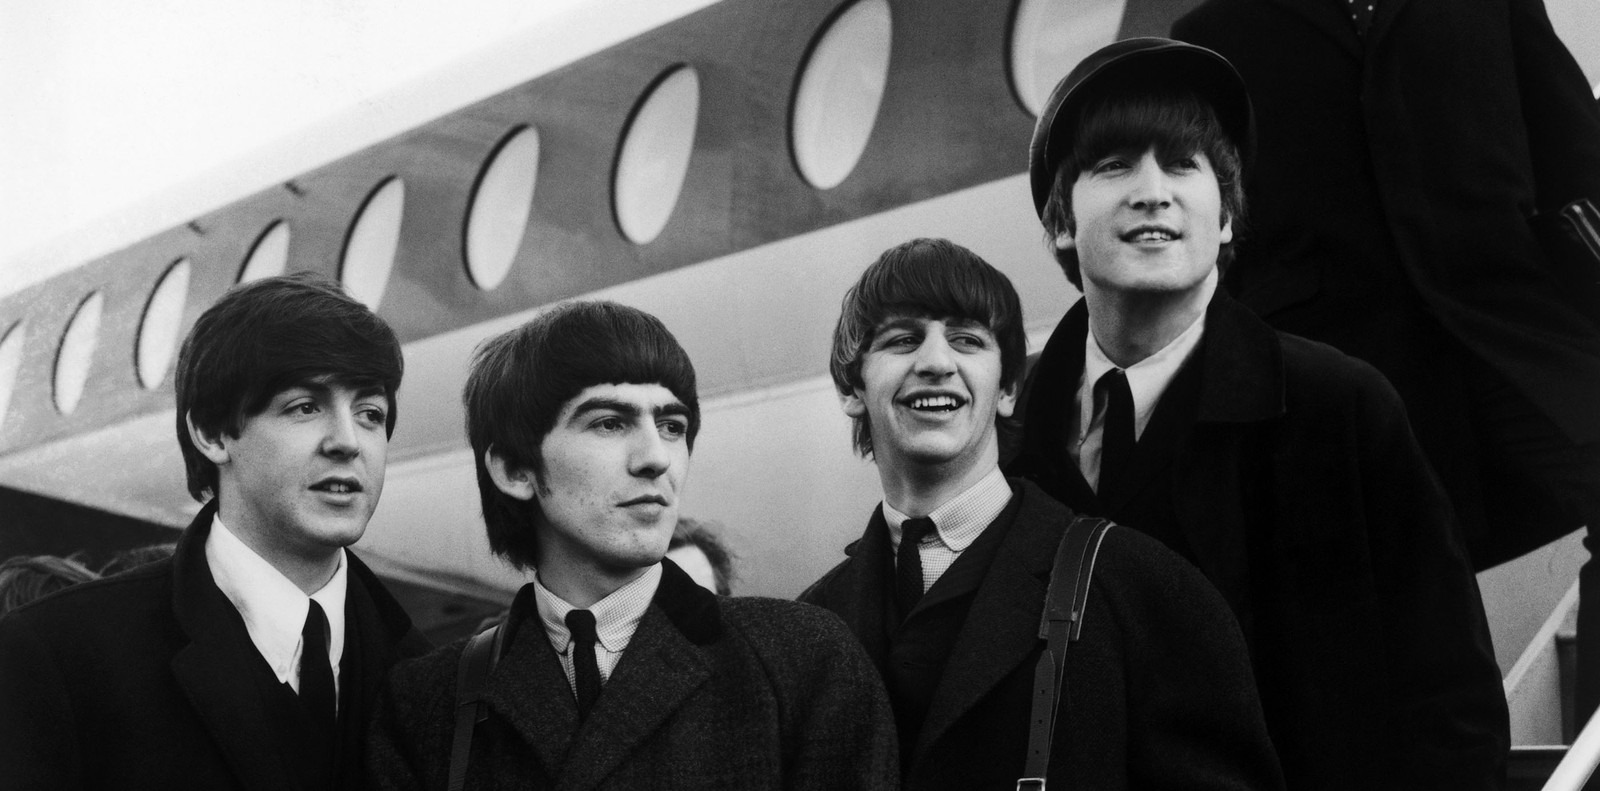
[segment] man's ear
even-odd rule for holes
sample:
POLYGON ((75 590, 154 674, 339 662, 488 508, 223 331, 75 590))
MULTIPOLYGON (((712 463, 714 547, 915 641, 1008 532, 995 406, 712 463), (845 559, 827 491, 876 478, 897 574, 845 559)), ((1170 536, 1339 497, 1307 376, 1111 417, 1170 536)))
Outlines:
POLYGON ((842 408, 846 415, 854 419, 862 419, 867 417, 867 410, 860 389, 853 389, 848 393, 841 393, 840 398, 842 408))
POLYGON ((1056 250, 1063 252, 1075 249, 1075 239, 1072 231, 1064 231, 1054 237, 1053 243, 1056 250))
POLYGON ((999 418, 1008 418, 1012 416, 1015 410, 1020 388, 1020 384, 1014 383, 1000 391, 996 404, 996 411, 999 418))
POLYGON ((485 465, 495 486, 506 495, 519 500, 532 501, 535 496, 537 487, 534 473, 528 467, 514 467, 491 445, 485 452, 485 465))
POLYGON ((223 441, 223 433, 219 432, 215 435, 209 435, 195 424, 191 412, 185 412, 185 424, 192 443, 209 461, 219 466, 228 463, 231 459, 231 455, 223 441))
POLYGON ((1224 219, 1219 238, 1219 244, 1228 244, 1232 242, 1233 236, 1232 222, 1231 218, 1224 219))

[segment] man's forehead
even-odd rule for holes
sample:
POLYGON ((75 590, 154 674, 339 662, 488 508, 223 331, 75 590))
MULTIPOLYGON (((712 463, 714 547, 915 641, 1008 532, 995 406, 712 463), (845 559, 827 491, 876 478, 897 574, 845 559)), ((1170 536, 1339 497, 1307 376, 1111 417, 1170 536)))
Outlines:
POLYGON ((336 390, 352 390, 358 395, 387 395, 387 388, 380 382, 364 378, 352 377, 334 373, 327 373, 300 378, 276 390, 273 396, 279 396, 295 391, 330 392, 336 390))

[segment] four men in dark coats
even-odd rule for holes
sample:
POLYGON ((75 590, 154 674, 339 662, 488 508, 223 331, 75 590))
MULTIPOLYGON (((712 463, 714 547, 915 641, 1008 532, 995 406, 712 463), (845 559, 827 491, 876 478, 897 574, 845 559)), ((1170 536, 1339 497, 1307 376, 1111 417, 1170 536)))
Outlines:
MULTIPOLYGON (((574 789, 709 788, 872 789, 894 787, 897 769, 894 732, 882 686, 863 652, 835 616, 785 600, 717 597, 663 557, 669 549, 700 418, 694 370, 686 354, 659 319, 608 301, 560 305, 519 328, 485 342, 474 355, 464 397, 489 542, 495 552, 535 575, 517 595, 505 624, 500 654, 484 688, 488 716, 475 726, 464 780, 467 788, 508 787, 574 789)), ((373 731, 370 772, 378 788, 443 789, 449 773, 462 642, 395 668, 373 731)))
MULTIPOLYGON (((800 597, 840 614, 866 648, 887 684, 899 732, 905 787, 913 789, 1010 788, 1024 775, 1036 671, 1044 645, 1037 634, 1056 551, 1073 513, 1031 483, 1004 478, 999 467, 999 432, 1012 416, 1026 353, 1020 302, 1008 279, 973 253, 946 240, 917 239, 886 251, 846 295, 835 334, 830 371, 855 428, 856 448, 875 460, 885 497, 847 558, 800 597)), ((1264 725, 1242 638, 1221 597, 1190 564, 1137 531, 1113 526, 1098 549, 1080 640, 1065 651, 1065 680, 1046 777, 1051 788, 1271 789, 1283 783, 1264 725)))
POLYGON ((429 647, 376 577, 346 547, 360 538, 383 489, 387 441, 396 421, 395 400, 402 373, 401 349, 389 326, 330 281, 307 274, 255 281, 230 291, 200 317, 182 346, 175 374, 177 434, 187 468, 189 490, 206 503, 182 536, 172 558, 64 591, 0 618, 0 778, 7 789, 246 789, 259 790, 355 788, 361 786, 366 726, 386 670, 397 658, 420 654, 429 647))
POLYGON ((1056 88, 1040 117, 1030 155, 1034 201, 1068 276, 1085 294, 1056 328, 1031 375, 1022 447, 1012 469, 1083 512, 1114 519, 1156 537, 1200 568, 1231 605, 1248 642, 1269 730, 1290 788, 1493 788, 1502 782, 1508 739, 1507 713, 1478 592, 1449 503, 1411 434, 1400 398, 1377 371, 1324 345, 1274 331, 1216 288, 1244 215, 1243 175, 1253 144, 1251 104, 1241 80, 1226 60, 1208 50, 1162 38, 1113 43, 1085 60, 1056 88))
MULTIPOLYGON (((1585 74, 1555 33, 1541 0, 1362 0, 1371 16, 1353 20, 1343 0, 1212 0, 1175 23, 1173 36, 1213 49, 1232 61, 1256 99, 1260 152, 1247 184, 1254 203, 1253 229, 1224 285, 1275 327, 1327 343, 1371 363, 1393 382, 1410 411, 1418 439, 1444 483, 1462 522, 1474 567, 1488 568, 1600 520, 1600 261, 1566 260, 1543 247, 1540 230, 1575 198, 1600 203, 1600 108, 1585 74)), ((1590 560, 1580 573, 1578 696, 1584 717, 1600 702, 1600 563, 1590 560)), ((1595 532, 1585 542, 1594 556, 1595 532)))

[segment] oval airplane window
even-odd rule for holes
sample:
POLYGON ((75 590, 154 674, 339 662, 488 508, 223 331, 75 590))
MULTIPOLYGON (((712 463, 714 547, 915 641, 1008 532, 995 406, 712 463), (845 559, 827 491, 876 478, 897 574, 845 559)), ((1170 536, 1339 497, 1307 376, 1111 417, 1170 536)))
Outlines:
POLYGON ((284 274, 287 267, 288 253, 290 237, 288 224, 284 221, 278 220, 269 225, 253 246, 239 275, 238 282, 243 283, 266 277, 284 274))
POLYGON ((404 204, 404 183, 399 177, 391 177, 383 182, 371 195, 356 218, 346 244, 340 271, 340 279, 351 295, 374 311, 378 309, 390 276, 398 247, 404 204))
POLYGON ((698 113, 698 80, 695 70, 686 66, 678 66, 665 73, 636 108, 624 133, 613 181, 614 211, 620 228, 626 237, 637 244, 649 243, 664 229, 684 184, 693 147, 698 113))
POLYGON ((1025 108, 1036 118, 1053 89, 1083 58, 1116 40, 1126 8, 1126 0, 1021 0, 1014 15, 1010 50, 1012 87, 1025 108))
POLYGON ((190 265, 187 259, 179 259, 166 270, 147 303, 140 325, 136 346, 136 370, 141 383, 147 389, 156 389, 164 379, 178 342, 180 326, 190 278, 190 265))
POLYGON ((469 276, 477 287, 486 291, 496 288, 508 275, 522 240, 531 211, 536 182, 540 146, 537 131, 531 126, 518 129, 505 139, 492 154, 481 176, 468 211, 465 255, 469 276))
POLYGON ((89 375, 97 343, 104 298, 99 292, 94 292, 82 302, 69 323, 59 347, 54 369, 54 400, 59 413, 69 414, 74 411, 81 397, 89 375))
POLYGON ((23 342, 25 334, 24 321, 16 321, 0 340, 0 427, 3 427, 19 369, 22 361, 23 342))
POLYGON ((889 69, 891 36, 891 13, 886 0, 859 0, 840 13, 815 41, 801 73, 791 118, 791 137, 796 164, 807 181, 819 189, 829 189, 841 183, 855 167, 870 138, 885 89, 889 69))

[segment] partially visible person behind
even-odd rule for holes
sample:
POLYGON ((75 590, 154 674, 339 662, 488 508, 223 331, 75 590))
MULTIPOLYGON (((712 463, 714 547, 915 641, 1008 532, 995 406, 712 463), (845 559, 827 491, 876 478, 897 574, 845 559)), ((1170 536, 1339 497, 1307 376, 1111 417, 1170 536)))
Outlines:
POLYGON ((724 544, 720 535, 710 523, 686 517, 680 517, 673 533, 666 556, 683 570, 698 584, 720 595, 731 595, 731 585, 736 576, 733 570, 733 556, 724 544))
MULTIPOLYGON (((1005 478, 999 467, 999 433, 1008 431, 1023 373, 1025 342, 1020 302, 1009 280, 971 251, 943 239, 916 239, 885 251, 846 294, 834 334, 831 373, 854 427, 855 447, 876 464, 885 497, 845 559, 800 597, 840 614, 873 658, 889 690, 900 738, 905 788, 961 790, 1022 787, 1040 658, 1046 645, 1038 631, 1058 547, 1074 513, 1029 482, 1005 478)), ((1262 717, 1243 640, 1221 597, 1194 568, 1152 539, 1126 527, 1112 526, 1100 546, 1081 621, 1081 642, 1066 648, 1064 680, 1046 772, 1049 788, 1274 789, 1283 784, 1262 717)))
MULTIPOLYGON (((1324 342, 1372 364, 1393 382, 1408 409, 1420 444, 1442 479, 1462 523, 1474 568, 1491 568, 1588 525, 1577 622, 1577 703, 1580 724, 1600 705, 1600 540, 1600 261, 1588 254, 1563 255, 1555 220, 1575 200, 1600 204, 1600 112, 1590 80, 1556 32, 1542 0, 1210 0, 1175 22, 1172 36, 1212 49, 1232 61, 1256 98, 1259 156, 1246 184, 1257 209, 1251 234, 1223 285, 1273 327, 1324 342)), ((1592 0, 1573 0, 1567 10, 1596 7, 1592 0)))
POLYGON ((107 577, 170 557, 176 549, 176 543, 158 543, 119 551, 100 567, 99 574, 107 577))
POLYGON ((477 348, 463 397, 490 549, 533 576, 517 595, 501 631, 483 690, 484 714, 466 733, 457 729, 457 694, 466 640, 395 666, 372 731, 369 769, 376 788, 416 790, 446 787, 455 739, 471 739, 463 780, 468 789, 499 787, 611 789, 877 789, 895 786, 895 742, 888 706, 876 672, 838 619, 820 609, 773 599, 720 597, 701 587, 666 556, 701 421, 694 369, 683 349, 658 318, 610 301, 563 304, 477 348))
POLYGON ((1066 276, 1084 294, 1055 328, 1030 377, 1020 454, 1010 468, 1081 512, 1115 520, 1152 536, 1198 567, 1227 600, 1248 642, 1267 725, 1290 789, 1489 789, 1503 784, 1509 737, 1508 713, 1481 600, 1449 503, 1410 430, 1405 409, 1393 389, 1373 367, 1322 344, 1275 331, 1217 287, 1247 213, 1242 185, 1253 140, 1250 94, 1228 62, 1210 50, 1166 39, 1140 38, 1110 44, 1087 57, 1053 91, 1034 132, 1030 171, 1034 202, 1066 276))
POLYGON ((97 579, 101 575, 87 567, 74 557, 62 557, 50 555, 15 556, 0 563, 0 616, 39 598, 81 583, 97 579))
POLYGON ((424 652, 429 646, 375 575, 345 548, 359 540, 381 495, 403 364, 399 342, 383 321, 327 278, 300 273, 237 285, 201 314, 181 347, 175 372, 176 434, 186 466, 189 492, 204 504, 170 556, 109 578, 81 584, 0 617, 0 781, 9 791, 123 789, 339 789, 360 787, 365 728, 384 672, 395 659, 424 652))

